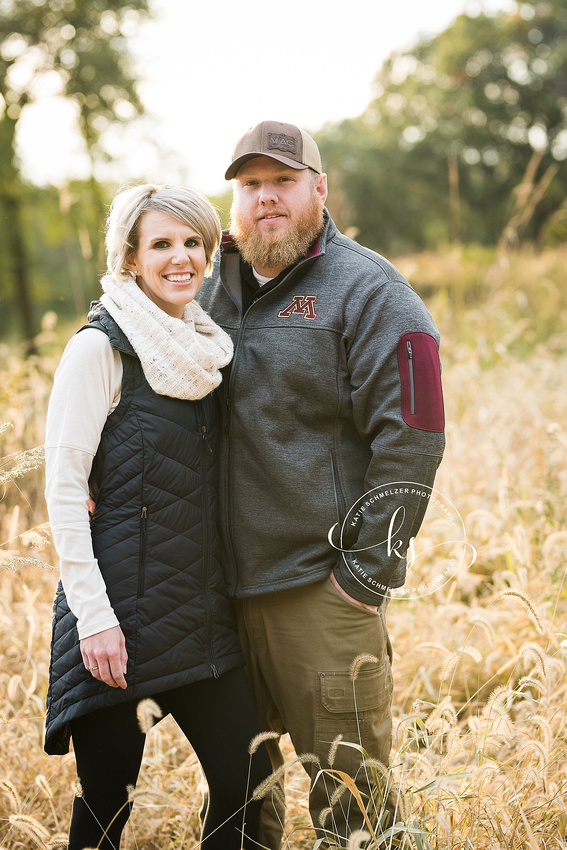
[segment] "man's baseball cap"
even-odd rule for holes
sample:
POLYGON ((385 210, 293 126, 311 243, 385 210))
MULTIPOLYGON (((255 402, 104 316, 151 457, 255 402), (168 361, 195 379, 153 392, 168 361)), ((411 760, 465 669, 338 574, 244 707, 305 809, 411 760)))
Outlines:
POLYGON ((232 157, 232 162, 225 174, 225 179, 230 180, 235 177, 238 170, 246 161, 258 156, 266 156, 276 160, 292 168, 300 170, 310 168, 317 173, 322 174, 321 158, 315 141, 304 131, 292 124, 274 121, 264 121, 247 130, 236 143, 232 157))

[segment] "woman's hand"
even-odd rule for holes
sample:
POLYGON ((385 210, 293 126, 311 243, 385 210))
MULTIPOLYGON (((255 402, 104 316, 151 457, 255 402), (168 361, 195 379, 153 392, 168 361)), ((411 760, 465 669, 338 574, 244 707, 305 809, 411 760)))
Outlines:
POLYGON ((125 639, 120 626, 116 626, 80 640, 80 646, 84 664, 86 668, 94 678, 104 682, 111 687, 119 687, 126 690, 127 684, 125 678, 128 657, 126 652, 125 639))

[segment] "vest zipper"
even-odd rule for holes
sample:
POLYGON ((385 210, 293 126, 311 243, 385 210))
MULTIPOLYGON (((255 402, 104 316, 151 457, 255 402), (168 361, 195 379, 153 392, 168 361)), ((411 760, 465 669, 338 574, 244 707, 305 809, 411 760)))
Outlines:
POLYGON ((140 542, 139 557, 138 580, 138 597, 144 596, 145 590, 145 565, 146 555, 147 533, 147 507, 143 506, 141 510, 140 521, 140 542))
POLYGON ((413 353, 411 341, 407 340, 406 344, 408 359, 409 370, 410 386, 410 412, 413 416, 415 413, 415 395, 414 378, 413 357, 413 353))
POLYGON ((215 662, 212 637, 213 629, 213 613, 209 590, 209 577, 211 566, 211 520, 208 501, 208 472, 207 455, 212 454, 212 449, 208 441, 207 428, 203 419, 203 409, 202 402, 198 400, 199 415, 201 419, 200 429, 202 437, 201 470, 201 500, 203 523, 202 576, 201 587, 203 598, 206 602, 206 644, 211 672, 214 678, 218 678, 218 673, 215 662))
POLYGON ((207 454, 212 454, 212 449, 208 440, 208 437, 206 425, 202 423, 201 428, 202 439, 204 444, 205 450, 207 454))

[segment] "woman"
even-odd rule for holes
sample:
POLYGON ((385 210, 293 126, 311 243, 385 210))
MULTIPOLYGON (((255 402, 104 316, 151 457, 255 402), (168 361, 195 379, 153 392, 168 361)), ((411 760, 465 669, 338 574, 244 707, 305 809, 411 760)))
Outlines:
POLYGON ((114 199, 107 222, 107 274, 102 278, 103 296, 89 316, 90 322, 69 342, 58 369, 48 411, 46 434, 47 503, 55 541, 61 561, 61 580, 55 597, 45 747, 47 753, 66 754, 72 737, 82 794, 74 800, 68 850, 90 847, 117 848, 130 811, 127 788, 136 784, 145 738, 136 717, 139 700, 152 697, 164 715, 170 712, 193 745, 209 784, 209 802, 202 835, 205 850, 256 847, 260 803, 247 804, 242 840, 243 806, 254 786, 271 772, 263 745, 249 763, 248 743, 259 730, 218 559, 218 542, 215 522, 218 425, 217 401, 213 392, 232 353, 232 341, 193 300, 218 248, 221 232, 217 216, 205 197, 182 187, 144 185, 125 190, 114 199), (90 526, 86 503, 90 492, 97 506, 90 526))

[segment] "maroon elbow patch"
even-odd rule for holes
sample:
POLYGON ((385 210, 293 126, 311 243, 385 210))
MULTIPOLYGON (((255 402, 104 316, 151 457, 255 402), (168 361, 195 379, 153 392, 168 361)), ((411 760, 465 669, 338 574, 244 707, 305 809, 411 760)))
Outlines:
POLYGON ((444 429, 444 411, 438 348, 435 339, 426 332, 405 333, 401 338, 398 347, 398 360, 401 383, 401 394, 402 416, 406 424, 417 429, 441 433, 444 429))

